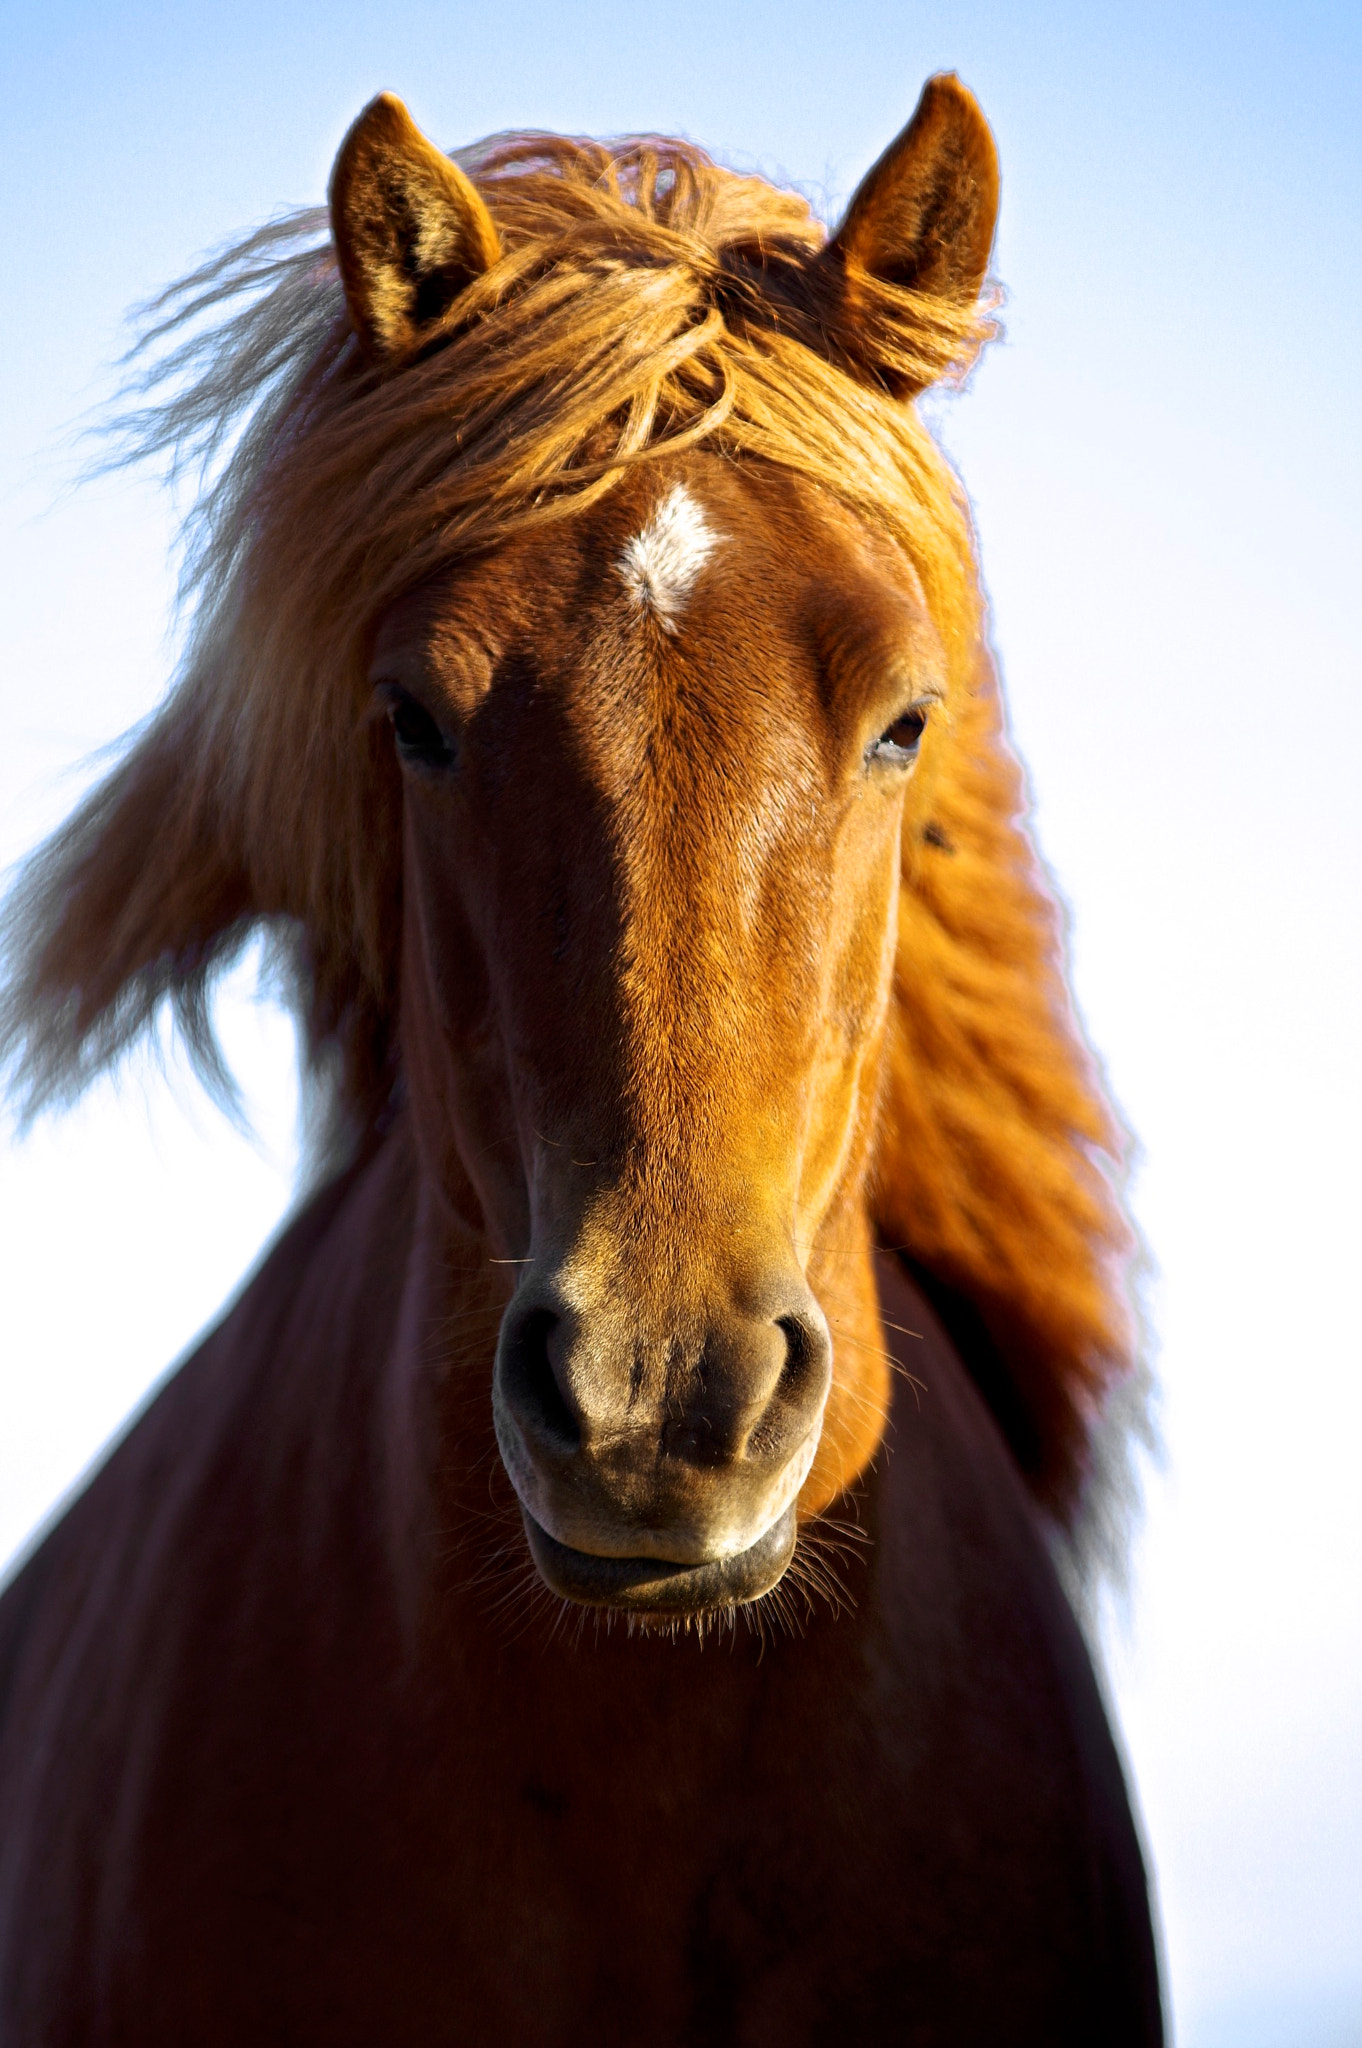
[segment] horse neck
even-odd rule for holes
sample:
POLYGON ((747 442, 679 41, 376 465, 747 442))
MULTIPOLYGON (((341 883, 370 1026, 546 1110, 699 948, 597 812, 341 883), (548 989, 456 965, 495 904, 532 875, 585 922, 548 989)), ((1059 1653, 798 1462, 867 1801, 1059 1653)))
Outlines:
MULTIPOLYGON (((383 1216, 365 1219, 391 1244, 388 1256, 401 1272, 378 1366, 376 1424, 380 1440, 384 1534, 402 1604, 412 1615, 428 1598, 441 1566, 472 1552, 490 1511, 523 1546, 518 1509, 497 1453, 492 1414, 492 1377, 499 1325, 509 1296, 514 1268, 495 1262, 489 1242, 461 1224, 422 1166, 406 1120, 400 1119, 376 1160, 383 1216), (386 1228, 389 1217, 403 1219, 396 1232, 386 1228)), ((342 1238, 335 1251, 342 1262, 349 1252, 342 1238)))

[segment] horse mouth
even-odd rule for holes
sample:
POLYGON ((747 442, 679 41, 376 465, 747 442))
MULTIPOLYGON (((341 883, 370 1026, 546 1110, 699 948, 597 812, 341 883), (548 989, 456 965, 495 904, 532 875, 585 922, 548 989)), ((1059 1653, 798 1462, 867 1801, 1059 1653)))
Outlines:
POLYGON ((777 1583, 791 1560, 796 1538, 796 1512, 793 1500, 779 1518, 749 1549, 721 1559, 691 1565, 652 1557, 614 1557, 583 1552, 563 1544, 544 1530, 522 1506, 522 1515, 531 1552, 542 1578, 556 1595, 582 1604, 644 1614, 690 1616, 757 1600, 777 1583))

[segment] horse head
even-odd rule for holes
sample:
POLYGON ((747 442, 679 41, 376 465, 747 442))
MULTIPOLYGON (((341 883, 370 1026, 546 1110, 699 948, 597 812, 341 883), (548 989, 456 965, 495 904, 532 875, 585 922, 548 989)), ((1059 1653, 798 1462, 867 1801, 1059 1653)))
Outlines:
MULTIPOLYGON (((790 471, 734 462, 703 446, 630 466, 598 502, 435 573, 385 612, 374 638, 370 682, 401 765, 404 825, 402 1057, 420 1155, 446 1203, 518 1276, 497 1344, 493 1396, 497 1438, 540 1572, 555 1590, 583 1601, 677 1612, 760 1595, 782 1574, 831 1401, 841 1447, 883 1427, 875 1358, 834 1362, 819 1283, 865 1246, 864 1197, 895 948, 904 796, 948 675, 939 638, 912 563, 887 535, 790 471)), ((499 235, 473 185, 383 98, 346 138, 332 183, 334 235, 355 328, 377 364, 419 356, 425 328, 498 258, 499 235)), ((943 81, 854 203, 840 241, 811 260, 918 285, 930 265, 973 299, 992 235, 992 144, 966 95, 943 81)))
MULTIPOLYGON (((157 325, 170 395, 137 419, 147 447, 201 454, 213 476, 195 516, 199 604, 177 688, 25 882, 12 985, 0 994, 0 1062, 18 1055, 34 1100, 80 1087, 171 1004, 212 1077, 211 976, 262 923, 291 960, 305 1056, 334 1110, 328 1170, 368 1159, 392 1137, 423 1204, 409 1267, 425 1274, 426 1224, 462 1249, 441 1268, 467 1290, 510 1277, 490 1388, 446 1440, 494 1430, 543 1578, 579 1601, 683 1615, 758 1596, 782 1573, 796 1532, 862 1475, 884 1435, 890 1388, 871 1257, 877 1234, 976 1309, 1001 1361, 999 1412, 1036 1497, 1063 1518, 1080 1498, 1094 1413, 1131 1358, 1121 1209, 1103 1165, 1118 1138, 1068 1005, 1055 909, 1020 817, 1024 799, 985 642, 967 505, 912 399, 971 362, 990 325, 980 302, 999 190, 992 138, 968 92, 938 77, 829 237, 800 196, 724 170, 684 141, 505 136, 449 159, 385 96, 362 113, 336 159, 329 213, 272 224, 197 274, 157 325)), ((451 1305, 423 1278, 427 1331, 451 1305)))
POLYGON ((823 1253, 855 1249, 893 961, 903 798, 944 679, 936 634, 903 557, 794 479, 741 473, 701 451, 636 473, 594 510, 437 579, 388 612, 374 644, 373 686, 390 719, 405 790, 406 923, 401 1006, 405 1071, 429 1174, 519 1276, 496 1355, 496 1434, 544 1574, 564 1589, 604 1594, 638 1580, 640 1558, 688 1568, 672 1589, 761 1590, 784 1566, 793 1538, 793 1504, 812 1467, 832 1378, 829 1332, 809 1271, 823 1253))

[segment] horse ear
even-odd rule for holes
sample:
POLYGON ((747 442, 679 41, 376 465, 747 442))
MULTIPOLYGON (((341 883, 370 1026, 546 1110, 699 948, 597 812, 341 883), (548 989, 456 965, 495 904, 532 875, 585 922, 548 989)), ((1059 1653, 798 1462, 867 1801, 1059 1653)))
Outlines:
POLYGON ((970 306, 976 299, 988 268, 999 202, 999 168, 992 134, 975 99, 954 74, 944 72, 928 80, 911 120, 862 180, 824 257, 841 263, 850 285, 859 272, 913 292, 970 306))
POLYGON ((466 175, 418 130, 400 99, 383 93, 366 107, 347 134, 334 165, 329 192, 333 239, 348 306, 362 348, 371 361, 380 362, 408 353, 466 286, 495 262, 501 252, 497 231, 484 202, 466 175))

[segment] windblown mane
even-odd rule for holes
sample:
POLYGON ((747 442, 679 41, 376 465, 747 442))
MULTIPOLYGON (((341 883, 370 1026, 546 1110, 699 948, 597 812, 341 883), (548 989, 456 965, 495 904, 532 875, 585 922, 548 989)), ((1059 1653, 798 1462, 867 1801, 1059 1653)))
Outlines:
POLYGON ((1066 1518, 1074 1514, 1103 1397, 1132 1364, 1133 1331, 1122 1280, 1130 1242, 1111 1176, 1119 1134, 1071 1014, 1056 912, 1020 818, 1025 800, 988 655, 966 501, 905 393, 965 370, 989 328, 977 311, 866 279, 852 331, 806 261, 826 234, 802 198, 720 168, 687 143, 649 138, 606 144, 532 135, 496 139, 458 156, 497 222, 501 257, 458 298, 417 358, 390 373, 365 365, 350 328, 321 211, 295 213, 210 262, 153 307, 133 451, 202 466, 205 483, 187 535, 192 627, 180 680, 121 764, 30 865, 9 909, 11 971, 0 1041, 28 1107, 78 1090, 144 1030, 167 998, 207 1078, 223 1081, 208 1010, 212 977, 263 923, 290 953, 307 1058, 330 1079, 351 1149, 383 1123, 395 1089, 401 804, 390 750, 367 714, 366 661, 374 621, 399 593, 443 564, 590 505, 631 465, 696 444, 797 469, 894 535, 914 561, 948 655, 954 712, 905 829, 898 963, 874 1197, 882 1236, 977 1312, 1002 1364, 1014 1413, 1001 1415, 1039 1499, 1066 1518))

